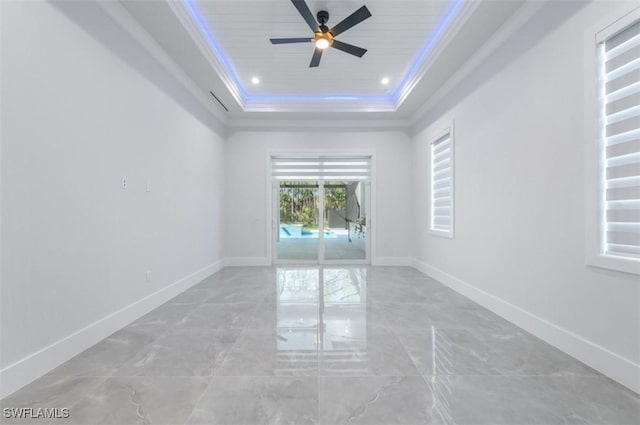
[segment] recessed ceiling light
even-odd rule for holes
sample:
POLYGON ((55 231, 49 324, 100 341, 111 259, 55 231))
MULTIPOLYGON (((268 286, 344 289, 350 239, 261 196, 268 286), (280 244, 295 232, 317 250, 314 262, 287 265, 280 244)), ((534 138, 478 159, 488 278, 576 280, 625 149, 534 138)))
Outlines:
POLYGON ((255 85, 259 84, 260 83, 260 79, 257 77, 252 77, 251 82, 255 85))
POLYGON ((384 85, 388 85, 390 81, 390 79, 386 77, 384 77, 383 79, 382 77, 381 83, 384 85))

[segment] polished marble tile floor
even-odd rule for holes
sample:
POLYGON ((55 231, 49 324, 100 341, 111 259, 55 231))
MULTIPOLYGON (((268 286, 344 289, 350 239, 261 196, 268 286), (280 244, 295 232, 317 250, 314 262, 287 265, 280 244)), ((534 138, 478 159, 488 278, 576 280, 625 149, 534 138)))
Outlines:
MULTIPOLYGON (((574 359, 411 268, 393 267, 323 267, 226 268, 1 401, 1 408, 69 408, 69 418, 52 422, 64 424, 487 424, 640 424, 640 397, 574 359)), ((1 423, 50 423, 46 420, 5 419, 1 423)))

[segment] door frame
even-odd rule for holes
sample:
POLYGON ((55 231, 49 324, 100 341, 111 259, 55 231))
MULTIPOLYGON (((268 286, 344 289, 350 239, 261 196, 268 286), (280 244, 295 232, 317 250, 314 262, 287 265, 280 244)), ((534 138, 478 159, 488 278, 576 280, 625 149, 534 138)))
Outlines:
MULTIPOLYGON (((266 249, 269 265, 293 264, 291 265, 369 265, 374 263, 375 255, 375 221, 376 212, 375 191, 376 167, 374 150, 326 149, 302 149, 293 151, 289 149, 285 150, 273 149, 267 152, 266 159, 266 200, 267 204, 266 249), (279 234, 278 227, 279 210, 278 201, 274 201, 277 181, 272 178, 272 157, 277 155, 303 156, 316 155, 320 156, 343 155, 366 156, 370 157, 370 179, 364 182, 366 191, 365 200, 367 207, 367 224, 365 244, 366 256, 364 260, 324 260, 324 238, 319 235, 318 259, 314 260, 280 260, 276 258, 277 252, 275 248, 279 234)), ((324 180, 318 180, 319 192, 319 213, 322 217, 324 213, 324 180)), ((324 232, 324 219, 319 221, 319 232, 324 232)), ((279 192, 279 183, 276 188, 279 192)))

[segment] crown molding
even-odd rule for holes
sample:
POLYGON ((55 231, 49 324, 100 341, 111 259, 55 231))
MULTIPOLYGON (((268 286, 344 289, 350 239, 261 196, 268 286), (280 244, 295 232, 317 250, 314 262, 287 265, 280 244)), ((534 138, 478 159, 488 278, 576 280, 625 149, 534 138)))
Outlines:
POLYGON ((150 54, 171 74, 172 74, 205 109, 210 112, 213 118, 224 127, 229 122, 229 118, 221 113, 212 103, 210 98, 203 93, 197 85, 186 73, 165 51, 155 40, 138 22, 126 9, 119 1, 100 1, 98 3, 107 14, 126 31, 150 54))
POLYGON ((420 61, 418 66, 413 74, 402 87, 395 100, 395 110, 397 110, 423 78, 454 37, 478 8, 481 2, 479 1, 466 1, 461 3, 456 3, 460 9, 454 15, 451 22, 445 26, 443 32, 434 43, 433 48, 425 50, 425 57, 420 61))
POLYGON ((276 102, 257 99, 255 100, 247 99, 245 111, 248 112, 319 112, 317 113, 328 112, 357 113, 376 112, 395 112, 397 108, 393 104, 391 100, 371 99, 328 99, 319 99, 306 100, 302 99, 290 100, 284 100, 276 102))
POLYGON ((508 20, 452 75, 433 95, 429 97, 425 103, 413 113, 409 119, 412 135, 420 131, 419 124, 425 122, 425 119, 435 106, 437 106, 446 96, 478 67, 482 63, 507 41, 535 15, 551 0, 537 0, 535 1, 526 1, 516 12, 512 17, 508 20))
POLYGON ((238 119, 236 120, 231 120, 227 127, 229 134, 245 131, 310 131, 317 130, 326 131, 329 127, 331 130, 354 131, 398 131, 408 134, 410 130, 410 123, 407 119, 384 120, 362 119, 339 120, 323 119, 290 119, 278 120, 256 119, 238 119))
POLYGON ((182 0, 176 1, 165 0, 170 9, 174 13, 203 55, 212 67, 232 96, 243 110, 247 110, 244 99, 246 96, 242 91, 241 87, 230 76, 229 70, 225 69, 226 65, 221 61, 211 45, 207 40, 204 32, 208 30, 204 22, 198 22, 194 20, 192 12, 188 10, 188 4, 182 0))

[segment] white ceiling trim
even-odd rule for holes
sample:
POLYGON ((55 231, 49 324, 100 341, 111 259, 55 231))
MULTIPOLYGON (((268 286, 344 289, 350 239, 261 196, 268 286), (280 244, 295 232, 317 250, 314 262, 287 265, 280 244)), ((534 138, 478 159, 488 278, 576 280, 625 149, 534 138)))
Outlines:
POLYGON ((311 131, 315 130, 324 131, 328 129, 335 130, 366 131, 397 131, 409 134, 410 129, 410 125, 409 121, 404 119, 390 120, 327 120, 310 119, 306 120, 295 119, 287 120, 263 120, 255 119, 239 120, 237 119, 230 122, 227 127, 231 132, 244 131, 311 131))
POLYGON ((302 111, 309 112, 394 112, 397 108, 392 99, 381 99, 374 97, 365 100, 361 97, 352 99, 343 97, 327 97, 320 99, 307 99, 301 98, 293 100, 282 100, 276 102, 272 100, 263 100, 259 98, 245 100, 243 110, 247 112, 298 112, 302 111))
POLYGON ((178 1, 167 1, 168 5, 173 12, 187 31, 210 64, 221 79, 233 97, 244 110, 245 101, 240 88, 232 78, 229 71, 225 69, 225 64, 219 59, 219 55, 212 50, 212 47, 206 39, 203 31, 206 31, 206 28, 201 29, 198 22, 195 22, 191 17, 191 13, 187 8, 187 4, 180 0, 178 1))
POLYGON ((467 21, 475 11, 479 5, 481 1, 466 1, 461 6, 457 13, 452 16, 452 21, 446 25, 442 34, 438 39, 431 41, 434 43, 432 48, 426 49, 423 48, 424 56, 418 63, 416 69, 399 92, 395 102, 395 110, 399 107, 427 73, 429 69, 459 30, 467 21))
POLYGON ((211 113, 213 117, 219 121, 223 126, 229 123, 228 117, 220 112, 217 108, 212 105, 211 99, 206 96, 198 86, 185 72, 165 51, 145 29, 137 22, 120 2, 98 2, 105 12, 126 31, 164 67, 168 71, 193 95, 195 99, 211 113))
POLYGON ((190 0, 180 0, 175 2, 169 1, 169 6, 225 85, 242 110, 246 112, 296 112, 302 110, 314 112, 395 112, 414 89, 454 36, 478 7, 479 1, 451 0, 450 6, 435 30, 426 41, 416 62, 391 95, 382 96, 346 96, 324 97, 312 96, 314 98, 255 95, 249 95, 234 74, 220 47, 215 44, 215 38, 210 30, 198 15, 190 0))
POLYGON ((416 133, 420 130, 419 125, 426 122, 425 118, 431 110, 443 100, 463 79, 467 77, 482 63, 510 38, 551 0, 540 0, 532 2, 528 1, 507 21, 492 35, 490 39, 465 62, 463 66, 456 70, 456 72, 418 109, 409 118, 412 134, 416 133))

